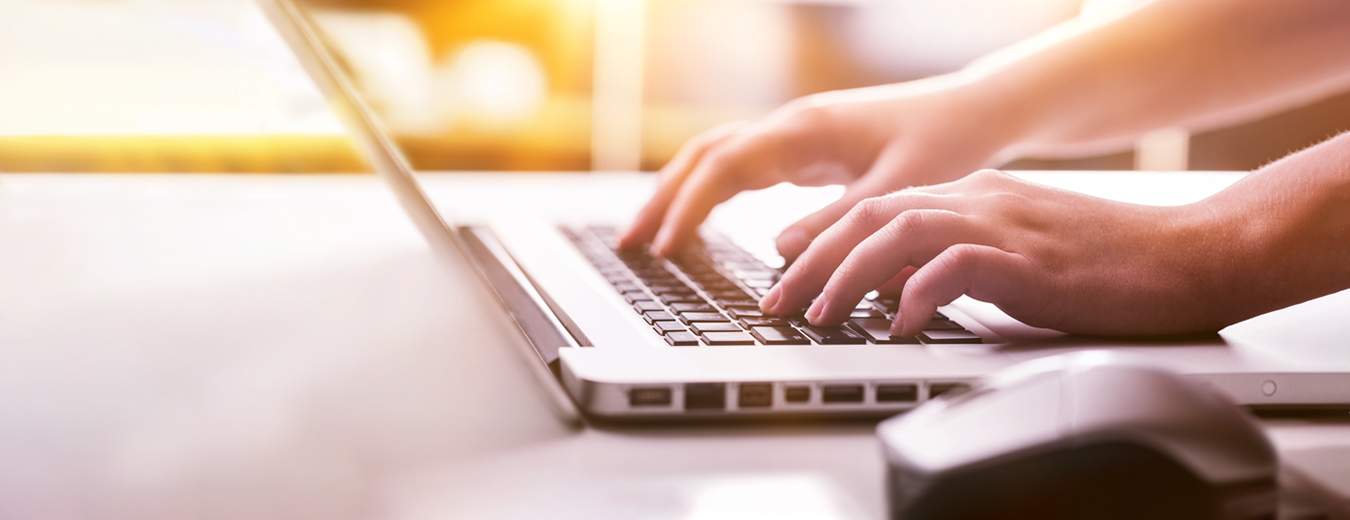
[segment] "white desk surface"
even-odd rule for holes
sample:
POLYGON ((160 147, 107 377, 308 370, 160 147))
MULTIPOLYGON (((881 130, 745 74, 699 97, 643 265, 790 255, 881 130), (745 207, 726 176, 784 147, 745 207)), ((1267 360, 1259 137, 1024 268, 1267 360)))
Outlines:
MULTIPOLYGON (((560 431, 540 409, 532 389, 507 386, 475 369, 504 354, 457 348, 463 339, 485 334, 463 289, 452 285, 381 184, 372 176, 133 176, 0 175, 0 444, 0 517, 11 518, 669 518, 751 516, 787 518, 882 517, 882 469, 870 424, 781 424, 766 426, 613 427, 560 431)), ((438 200, 459 218, 505 211, 624 215, 642 201, 649 179, 631 176, 512 175, 438 177, 430 185, 438 200)), ((1325 419, 1285 419, 1266 422, 1283 455, 1342 490, 1350 489, 1350 422, 1325 419)), ((1039 178, 1132 200, 1168 203, 1186 199, 1158 191, 1154 173, 1039 178)), ((777 187, 733 202, 720 219, 777 201, 757 244, 767 246, 773 229, 830 193, 777 187)), ((1221 185, 1224 175, 1194 174, 1169 184, 1221 185)))

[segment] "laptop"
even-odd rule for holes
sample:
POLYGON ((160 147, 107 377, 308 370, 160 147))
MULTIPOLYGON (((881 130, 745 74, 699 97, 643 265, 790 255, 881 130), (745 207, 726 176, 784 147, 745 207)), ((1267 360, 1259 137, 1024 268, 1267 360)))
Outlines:
POLYGON ((1345 408, 1350 399, 1350 292, 1342 292, 1235 325, 1217 335, 1130 340, 1076 337, 1023 325, 990 305, 964 298, 939 310, 923 333, 915 337, 893 337, 887 332, 898 302, 874 296, 859 302, 850 320, 843 327, 817 328, 796 319, 761 315, 756 302, 778 278, 773 260, 752 254, 725 236, 706 231, 701 241, 666 259, 614 249, 619 222, 545 223, 448 222, 430 200, 414 170, 339 64, 338 51, 328 44, 304 0, 258 0, 313 81, 340 113, 362 151, 436 253, 469 260, 452 265, 471 265, 527 341, 528 354, 561 409, 599 420, 678 420, 799 416, 878 417, 902 412, 941 395, 965 390, 980 377, 1018 362, 1059 353, 1092 350, 1168 367, 1214 386, 1242 404, 1260 408, 1345 408))

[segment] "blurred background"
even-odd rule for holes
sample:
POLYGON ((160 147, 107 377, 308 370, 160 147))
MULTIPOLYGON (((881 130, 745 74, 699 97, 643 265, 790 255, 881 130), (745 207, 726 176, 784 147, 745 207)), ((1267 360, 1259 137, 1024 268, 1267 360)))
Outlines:
MULTIPOLYGON (((306 0, 318 10, 321 25, 418 168, 442 170, 567 170, 659 168, 690 135, 725 121, 755 117, 792 98, 816 91, 906 80, 955 69, 985 53, 1077 16, 1093 16, 1138 0, 943 0, 841 1, 690 0, 306 0)), ((0 171, 149 172, 298 172, 365 171, 340 125, 251 0, 0 0, 0 171)), ((1195 135, 1166 130, 1147 137, 1134 152, 1068 161, 1023 160, 1014 168, 1249 169, 1334 133, 1350 115, 1350 96, 1341 96, 1246 125, 1195 135)))

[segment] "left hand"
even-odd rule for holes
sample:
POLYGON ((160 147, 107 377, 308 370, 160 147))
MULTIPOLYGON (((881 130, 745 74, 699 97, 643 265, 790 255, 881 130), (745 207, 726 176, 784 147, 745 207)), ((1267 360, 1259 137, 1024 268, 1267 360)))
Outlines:
POLYGON ((1023 323, 1070 332, 1109 335, 1167 334, 1217 330, 1227 323, 1216 288, 1233 286, 1229 259, 1238 255, 1224 249, 1234 242, 1225 236, 1241 225, 1216 223, 1215 212, 1199 203, 1175 207, 1154 207, 1116 202, 1034 184, 994 170, 983 170, 957 181, 865 199, 813 241, 760 304, 765 312, 784 315, 799 310, 814 299, 805 316, 814 325, 836 325, 847 318, 854 305, 873 289, 903 289, 893 333, 908 335, 918 334, 937 309, 964 294, 994 304, 1023 323))

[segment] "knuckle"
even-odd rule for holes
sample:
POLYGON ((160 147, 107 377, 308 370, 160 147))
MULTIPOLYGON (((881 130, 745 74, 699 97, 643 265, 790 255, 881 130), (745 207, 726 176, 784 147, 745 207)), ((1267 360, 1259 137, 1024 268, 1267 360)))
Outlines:
POLYGON ((686 147, 692 150, 696 150, 711 151, 723 138, 726 134, 715 130, 711 131, 706 131, 697 135, 691 139, 686 147))
POLYGON ((705 158, 705 161, 708 167, 715 172, 723 172, 733 169, 739 155, 738 147, 730 145, 722 145, 713 150, 709 151, 705 158))
POLYGON ((998 191, 980 196, 981 200, 979 206, 996 215, 1013 215, 1020 214, 1032 202, 1029 198, 1023 195, 1006 191, 998 191))
POLYGON ((971 174, 969 177, 971 181, 977 184, 990 185, 1001 182, 1009 176, 1000 170, 992 169, 981 169, 971 174))
POLYGON ((797 98, 783 106, 779 113, 781 118, 791 126, 802 127, 813 127, 825 123, 830 117, 829 104, 823 96, 817 94, 797 98))
POLYGON ((929 217, 926 212, 917 210, 905 210, 900 213, 888 223, 890 233, 894 236, 903 237, 919 232, 929 221, 929 217))
POLYGON ((698 147, 706 148, 714 146, 719 143, 740 133, 745 126, 745 122, 735 122, 722 125, 700 133, 690 140, 691 144, 698 147))
POLYGON ((970 244, 959 244, 951 247, 942 255, 944 264, 943 268, 961 271, 968 270, 974 268, 979 259, 980 250, 977 246, 970 244))
POLYGON ((851 224, 862 226, 870 226, 881 221, 884 217, 885 208, 887 204, 885 199, 878 197, 871 197, 862 200, 855 204, 850 210, 848 214, 848 219, 851 224))

